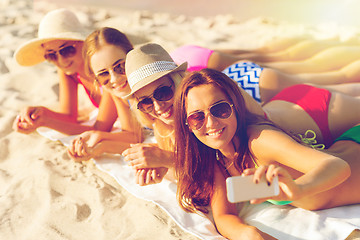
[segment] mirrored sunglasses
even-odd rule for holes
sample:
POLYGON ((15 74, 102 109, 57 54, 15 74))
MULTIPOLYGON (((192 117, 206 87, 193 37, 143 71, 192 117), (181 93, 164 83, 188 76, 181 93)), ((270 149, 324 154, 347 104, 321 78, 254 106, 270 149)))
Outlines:
MULTIPOLYGON (((233 104, 231 104, 225 101, 221 101, 209 107, 209 111, 212 116, 221 119, 225 119, 229 118, 232 114, 232 110, 233 104)), ((204 111, 198 111, 191 113, 187 118, 186 123, 190 128, 194 130, 198 130, 202 128, 205 123, 206 115, 204 111)))
POLYGON ((157 100, 158 101, 167 101, 173 98, 174 94, 173 90, 172 89, 172 85, 168 86, 161 86, 156 89, 155 90, 151 96, 142 99, 142 100, 138 102, 137 107, 139 110, 145 113, 149 113, 153 111, 154 106, 153 99, 157 100))
POLYGON ((57 51, 52 51, 44 54, 44 58, 49 61, 57 61, 58 59, 58 55, 56 54, 60 54, 62 57, 67 58, 75 56, 75 55, 77 51, 75 45, 75 44, 73 45, 65 46, 61 48, 57 51))

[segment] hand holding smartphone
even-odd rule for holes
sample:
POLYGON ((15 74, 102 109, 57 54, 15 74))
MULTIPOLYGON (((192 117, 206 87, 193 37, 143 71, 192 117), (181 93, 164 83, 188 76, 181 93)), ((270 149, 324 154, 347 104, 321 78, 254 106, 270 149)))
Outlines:
POLYGON ((264 176, 257 184, 253 182, 253 174, 248 176, 239 176, 229 177, 226 179, 227 195, 229 202, 233 203, 252 200, 253 199, 265 198, 269 198, 278 195, 280 192, 278 181, 278 176, 275 176, 271 184, 269 186, 264 176))

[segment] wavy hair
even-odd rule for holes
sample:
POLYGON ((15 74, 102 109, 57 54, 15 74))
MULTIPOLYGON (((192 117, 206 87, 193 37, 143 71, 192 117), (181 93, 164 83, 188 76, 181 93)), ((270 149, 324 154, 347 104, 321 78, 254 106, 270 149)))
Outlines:
POLYGON ((191 73, 184 78, 176 93, 174 101, 175 123, 175 147, 176 151, 175 168, 176 175, 178 179, 177 198, 181 206, 185 211, 192 212, 200 211, 204 213, 208 212, 207 207, 210 203, 214 186, 214 176, 215 164, 217 164, 216 155, 216 150, 207 146, 197 139, 186 124, 187 115, 186 112, 186 103, 188 92, 193 88, 197 86, 210 84, 215 86, 226 95, 228 99, 233 105, 234 112, 237 120, 237 128, 234 136, 232 140, 236 153, 234 165, 240 172, 244 169, 249 167, 249 163, 245 161, 251 154, 248 145, 249 138, 247 134, 247 129, 249 125, 256 124, 265 124, 274 125, 263 117, 252 113, 246 108, 244 98, 238 86, 234 81, 224 74, 216 70, 210 69, 203 69, 203 70, 191 73))

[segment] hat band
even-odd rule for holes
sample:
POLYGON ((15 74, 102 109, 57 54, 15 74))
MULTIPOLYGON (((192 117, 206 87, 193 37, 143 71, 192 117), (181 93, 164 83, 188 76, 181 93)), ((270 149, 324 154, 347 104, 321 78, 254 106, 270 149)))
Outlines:
POLYGON ((132 73, 128 77, 128 81, 131 89, 132 87, 145 78, 150 76, 156 73, 173 70, 177 67, 178 67, 174 62, 166 61, 158 61, 143 66, 137 70, 132 73))

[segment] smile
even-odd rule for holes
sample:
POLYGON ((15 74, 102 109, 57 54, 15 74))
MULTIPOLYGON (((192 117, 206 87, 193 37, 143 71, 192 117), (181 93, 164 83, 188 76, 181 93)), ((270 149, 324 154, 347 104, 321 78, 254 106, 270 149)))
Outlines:
POLYGON ((127 86, 128 82, 126 81, 121 85, 116 85, 112 88, 115 90, 119 90, 118 91, 122 90, 127 86))
POLYGON ((206 133, 206 135, 214 137, 219 135, 226 129, 224 128, 221 129, 213 132, 206 133))
POLYGON ((172 109, 173 111, 172 105, 166 110, 168 111, 162 112, 160 115, 160 113, 156 115, 160 116, 165 119, 169 118, 172 114, 172 109))

